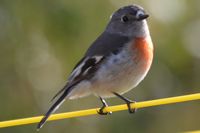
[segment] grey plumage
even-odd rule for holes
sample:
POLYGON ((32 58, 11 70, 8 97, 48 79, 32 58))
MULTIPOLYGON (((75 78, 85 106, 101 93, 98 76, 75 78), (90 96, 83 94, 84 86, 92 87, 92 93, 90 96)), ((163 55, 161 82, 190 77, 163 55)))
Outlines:
MULTIPOLYGON (((83 97, 91 93, 91 91, 95 91, 96 95, 104 95, 104 93, 107 93, 109 98, 111 92, 107 90, 105 92, 106 86, 102 86, 100 87, 101 82, 111 82, 113 77, 115 77, 114 82, 120 85, 116 87, 122 87, 121 94, 122 90, 124 92, 135 86, 143 79, 146 74, 148 70, 144 72, 140 72, 139 69, 142 63, 134 64, 135 62, 131 61, 132 55, 130 55, 130 51, 127 51, 129 47, 131 41, 133 41, 134 37, 145 37, 149 35, 148 29, 145 19, 146 18, 144 10, 140 7, 135 5, 126 6, 116 11, 113 15, 105 30, 92 44, 87 51, 82 59, 78 63, 73 70, 70 76, 69 76, 67 84, 53 97, 53 100, 58 97, 58 98, 45 115, 38 125, 38 129, 42 127, 48 118, 62 103, 66 98, 71 99, 83 97), (127 74, 126 78, 129 80, 128 85, 122 86, 125 82, 124 79, 122 83, 118 82, 119 76, 126 76, 123 74, 127 74), (125 16, 132 21, 126 23, 125 21, 121 18, 125 16), (119 64, 116 68, 111 71, 106 68, 109 67, 113 67, 119 64), (122 68, 125 73, 121 72, 117 74, 121 68, 122 64, 122 68), (134 77, 130 74, 133 74, 137 79, 132 80, 134 77), (95 90, 95 82, 97 86, 95 90), (102 89, 103 93, 98 89, 102 89), (127 59, 123 60, 124 56, 127 59), (133 72, 134 66, 136 68, 133 72), (142 11, 142 16, 140 15, 142 11), (109 81, 104 81, 107 79, 109 81), (103 91, 102 87, 105 89, 103 91), (134 82, 134 86, 132 85, 134 82)), ((111 85, 108 89, 112 89, 114 87, 111 85)))
POLYGON ((90 57, 98 55, 102 55, 106 56, 112 53, 113 51, 114 53, 120 50, 124 45, 130 41, 130 38, 126 36, 123 36, 119 34, 115 34, 107 32, 103 32, 96 40, 91 46, 86 53, 85 57, 86 56, 89 56, 90 57))

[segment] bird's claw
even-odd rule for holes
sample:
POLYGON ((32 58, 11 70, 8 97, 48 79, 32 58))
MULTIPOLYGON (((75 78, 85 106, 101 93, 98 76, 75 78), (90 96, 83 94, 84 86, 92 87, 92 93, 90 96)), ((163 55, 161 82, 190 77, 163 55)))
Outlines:
POLYGON ((104 106, 98 110, 97 113, 101 115, 111 115, 113 113, 111 111, 107 112, 104 111, 105 107, 106 107, 108 106, 104 106))
POLYGON ((135 108, 131 108, 131 104, 134 103, 135 105, 136 101, 127 101, 127 104, 129 113, 134 114, 132 113, 136 113, 137 109, 135 108))

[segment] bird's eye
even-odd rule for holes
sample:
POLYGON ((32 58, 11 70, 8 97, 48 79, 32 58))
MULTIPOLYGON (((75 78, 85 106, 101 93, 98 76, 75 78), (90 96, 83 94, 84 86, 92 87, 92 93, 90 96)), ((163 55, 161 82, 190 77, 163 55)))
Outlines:
POLYGON ((121 21, 124 22, 128 22, 129 20, 128 16, 124 15, 123 17, 122 15, 121 21))

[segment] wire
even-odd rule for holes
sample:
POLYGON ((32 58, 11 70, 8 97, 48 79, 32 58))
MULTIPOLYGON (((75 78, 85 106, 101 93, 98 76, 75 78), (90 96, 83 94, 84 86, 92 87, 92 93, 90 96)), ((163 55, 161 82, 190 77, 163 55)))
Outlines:
MULTIPOLYGON (((131 108, 136 109, 149 107, 162 105, 176 103, 185 102, 187 101, 200 100, 200 93, 196 93, 196 94, 185 95, 181 96, 166 98, 159 99, 146 101, 140 102, 135 103, 131 104, 131 108)), ((55 114, 51 115, 47 121, 52 121, 62 119, 77 117, 86 116, 97 114, 97 112, 99 109, 100 108, 95 108, 93 109, 83 110, 70 112, 64 113, 55 114)), ((43 116, 35 116, 37 117, 32 117, 20 119, 4 121, 0 122, 0 128, 4 128, 6 127, 23 125, 28 124, 37 123, 41 120, 43 116)), ((127 110, 128 109, 126 104, 122 104, 124 105, 119 105, 106 107, 104 111, 107 112, 109 111, 114 112, 125 110, 127 110)))
POLYGON ((196 131, 192 131, 184 132, 182 133, 200 133, 200 130, 196 131))

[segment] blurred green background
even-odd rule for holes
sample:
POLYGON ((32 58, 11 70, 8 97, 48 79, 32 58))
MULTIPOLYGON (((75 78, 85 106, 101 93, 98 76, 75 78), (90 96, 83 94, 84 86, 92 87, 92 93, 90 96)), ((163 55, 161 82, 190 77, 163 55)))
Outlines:
MULTIPOLYGON (((50 100, 59 89, 65 84, 67 77, 76 63, 82 56, 89 46, 104 29, 112 12, 125 5, 136 3, 143 6, 150 15, 148 21, 155 48, 155 53, 153 65, 149 73, 143 82, 137 88, 124 95, 137 101, 147 100, 199 92, 200 86, 200 0, 136 0, 132 1, 128 0, 84 0, 80 1, 76 0, 1 0, 0 3, 0 121, 35 116, 45 113, 51 104, 50 100)), ((40 131, 40 133, 77 132, 98 133, 119 133, 123 132, 148 133, 172 133, 196 130, 200 130, 200 102, 187 102, 178 104, 141 109, 135 114, 131 115, 126 111, 115 113, 110 116, 93 116, 61 120, 47 123, 40 131)), ((86 98, 65 102, 58 112, 63 112, 96 107, 100 107, 101 103, 96 97, 92 96, 86 98)), ((0 133, 36 133, 36 124, 0 129, 0 133)), ((115 97, 106 101, 111 105, 124 103, 115 97)))

